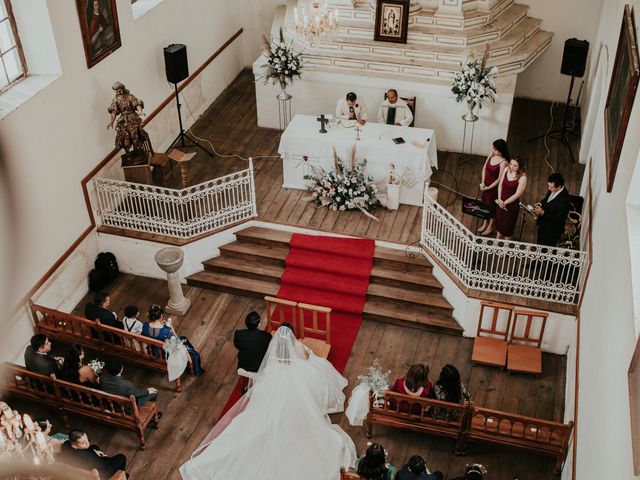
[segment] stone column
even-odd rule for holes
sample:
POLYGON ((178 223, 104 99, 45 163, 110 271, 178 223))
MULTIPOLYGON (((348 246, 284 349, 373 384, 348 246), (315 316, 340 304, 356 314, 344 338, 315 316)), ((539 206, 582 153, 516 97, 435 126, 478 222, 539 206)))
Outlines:
POLYGON ((182 316, 187 312, 190 306, 190 300, 184 296, 178 272, 183 263, 184 257, 183 251, 177 247, 167 247, 158 251, 155 255, 155 260, 159 267, 167 273, 167 279, 170 297, 165 310, 168 313, 182 316))

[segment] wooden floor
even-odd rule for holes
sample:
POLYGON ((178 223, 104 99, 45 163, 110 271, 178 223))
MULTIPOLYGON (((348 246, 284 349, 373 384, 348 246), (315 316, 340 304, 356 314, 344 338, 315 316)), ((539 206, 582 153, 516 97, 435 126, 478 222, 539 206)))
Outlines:
MULTIPOLYGON (((73 426, 87 431, 91 440, 108 453, 126 453, 131 479, 180 479, 177 470, 212 427, 236 382, 236 352, 232 343, 233 330, 243 327, 244 316, 253 309, 263 314, 264 307, 261 300, 185 286, 185 293, 193 303, 187 315, 176 322, 177 333, 188 336, 201 353, 206 374, 199 378, 185 376, 182 393, 175 393, 163 374, 126 365, 124 375, 140 386, 157 386, 160 391, 158 405, 164 414, 158 430, 147 430, 147 450, 137 451, 136 435, 77 418, 73 420, 73 426)), ((566 361, 564 356, 543 354, 543 375, 538 379, 532 376, 510 375, 491 367, 472 367, 469 362, 473 340, 364 320, 357 336, 345 373, 349 381, 347 396, 357 381, 357 376, 376 358, 396 376, 402 375, 410 364, 420 361, 429 363, 431 370, 430 378, 434 380, 444 364, 452 363, 459 367, 463 381, 478 405, 546 419, 562 420, 566 361)), ((388 449, 391 463, 400 465, 415 453, 426 458, 431 468, 443 470, 446 479, 461 474, 466 462, 477 461, 488 465, 492 480, 552 479, 552 460, 512 450, 472 444, 467 457, 457 457, 452 453, 453 442, 446 439, 376 426, 373 440, 380 442, 388 449)), ((110 287, 113 308, 121 318, 125 305, 136 304, 144 313, 151 303, 164 303, 168 297, 166 282, 158 280, 124 275, 110 287)), ((37 417, 43 415, 51 419, 57 431, 63 430, 60 418, 52 411, 44 410, 28 402, 11 399, 12 405, 37 417)), ((365 449, 367 440, 362 427, 350 427, 341 413, 332 417, 353 437, 359 454, 365 449)), ((88 296, 74 310, 80 315, 88 296)))
MULTIPOLYGON (((402 205, 396 212, 380 208, 373 212, 379 221, 371 220, 359 212, 333 212, 304 200, 308 195, 306 191, 282 188, 282 163, 277 154, 280 132, 276 130, 257 128, 255 94, 252 74, 245 70, 222 94, 197 122, 191 130, 197 137, 207 139, 214 145, 217 151, 226 155, 239 155, 245 158, 254 157, 255 177, 259 219, 269 221, 401 243, 410 243, 420 240, 421 207, 402 205)), ((545 163, 546 150, 543 141, 528 142, 529 138, 545 132, 549 126, 549 103, 516 98, 507 140, 513 155, 527 164, 528 184, 522 202, 534 203, 543 197, 547 189, 546 179, 553 170, 561 172, 565 178, 570 193, 578 193, 584 166, 572 163, 564 147, 558 141, 548 140, 550 155, 545 163)), ((439 169, 432 175, 432 183, 440 189, 438 200, 473 231, 477 223, 470 217, 461 215, 461 197, 450 190, 472 197, 477 196, 484 157, 470 155, 462 160, 457 153, 439 151, 438 156, 439 169)), ((247 161, 237 158, 210 157, 198 149, 184 148, 197 153, 192 165, 190 184, 195 184, 248 167, 247 161)), ((521 240, 535 243, 536 229, 533 220, 529 219, 524 224, 521 240)), ((169 182, 169 186, 178 187, 179 177, 177 172, 169 182)), ((554 117, 557 123, 561 117, 560 107, 556 107, 554 117)), ((514 239, 520 239, 520 223, 518 223, 514 239)), ((574 153, 579 143, 574 139, 574 153)))

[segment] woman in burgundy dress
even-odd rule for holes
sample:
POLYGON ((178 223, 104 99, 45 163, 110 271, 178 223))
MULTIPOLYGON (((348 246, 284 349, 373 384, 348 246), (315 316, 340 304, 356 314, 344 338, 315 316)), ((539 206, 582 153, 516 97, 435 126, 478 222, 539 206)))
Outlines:
MULTIPOLYGON (((498 196, 498 185, 501 177, 504 171, 509 165, 510 157, 506 141, 502 139, 498 139, 493 142, 493 149, 491 153, 487 158, 482 169, 482 180, 480 184, 480 189, 482 193, 481 200, 484 203, 494 207, 498 196)), ((481 235, 490 235, 495 233, 495 218, 493 215, 491 218, 485 219, 478 232, 481 235)))
POLYGON ((497 238, 500 239, 510 240, 513 235, 519 211, 519 200, 526 188, 527 179, 524 170, 524 166, 522 162, 516 159, 511 159, 509 166, 502 174, 498 188, 498 208, 496 208, 496 218, 497 238))
MULTIPOLYGON (((398 378, 390 390, 399 393, 416 397, 427 398, 431 392, 432 384, 428 379, 429 367, 425 364, 418 363, 411 366, 404 378, 398 378)), ((404 402, 400 402, 399 411, 407 413, 409 410, 409 405, 404 402)), ((413 414, 420 415, 420 405, 414 404, 411 409, 413 414)))

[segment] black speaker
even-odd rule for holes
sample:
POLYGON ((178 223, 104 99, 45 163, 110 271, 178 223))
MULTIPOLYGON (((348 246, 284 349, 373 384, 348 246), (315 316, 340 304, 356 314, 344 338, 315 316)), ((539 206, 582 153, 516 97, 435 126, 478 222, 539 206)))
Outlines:
POLYGON ((183 44, 172 44, 164 48, 164 54, 166 77, 168 82, 176 84, 187 78, 189 74, 188 67, 186 46, 183 44))
POLYGON ((580 77, 584 76, 589 46, 589 42, 585 40, 580 40, 573 38, 565 40, 565 42, 562 60, 561 73, 565 75, 580 77))

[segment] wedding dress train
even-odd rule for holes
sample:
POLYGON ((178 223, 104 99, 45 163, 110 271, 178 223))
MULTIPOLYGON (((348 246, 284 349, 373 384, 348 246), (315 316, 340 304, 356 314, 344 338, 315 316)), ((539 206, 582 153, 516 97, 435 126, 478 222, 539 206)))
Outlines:
POLYGON ((351 467, 356 461, 355 447, 349 436, 336 425, 332 425, 328 413, 342 411, 345 397, 342 390, 348 382, 325 360, 317 357, 298 342, 289 327, 280 327, 272 340, 252 387, 218 423, 189 460, 180 469, 183 480, 203 480, 255 478, 266 480, 296 480, 303 477, 309 480, 334 480, 338 478, 340 466, 351 467))

